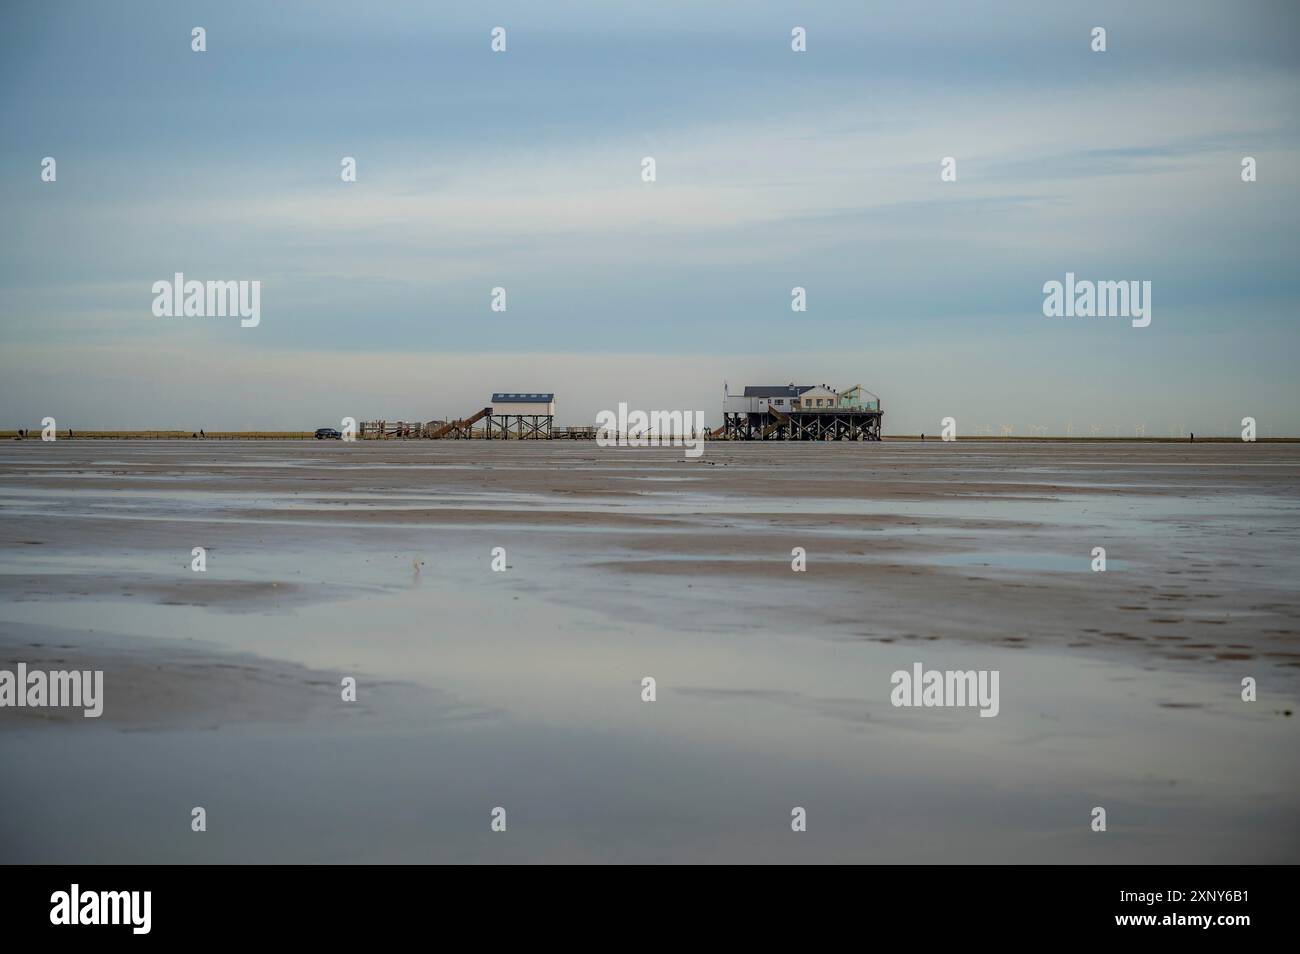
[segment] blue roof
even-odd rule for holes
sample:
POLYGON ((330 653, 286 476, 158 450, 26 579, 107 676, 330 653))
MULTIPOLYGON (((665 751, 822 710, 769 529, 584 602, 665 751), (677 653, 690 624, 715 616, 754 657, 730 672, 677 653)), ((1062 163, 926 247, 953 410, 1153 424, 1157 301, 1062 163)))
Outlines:
POLYGON ((518 392, 506 392, 502 393, 492 393, 492 403, 551 403, 554 399, 554 393, 518 392))

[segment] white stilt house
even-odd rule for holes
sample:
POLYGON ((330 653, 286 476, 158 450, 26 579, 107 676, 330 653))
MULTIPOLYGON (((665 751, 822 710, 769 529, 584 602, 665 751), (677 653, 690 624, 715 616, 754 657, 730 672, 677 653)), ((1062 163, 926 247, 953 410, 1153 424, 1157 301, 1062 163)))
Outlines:
POLYGON ((742 395, 731 395, 724 383, 724 423, 722 434, 725 438, 741 440, 842 440, 879 441, 882 416, 879 398, 857 385, 840 391, 827 385, 798 385, 791 383, 784 386, 746 386, 742 395))
POLYGON ((498 392, 493 394, 486 435, 490 439, 549 439, 552 433, 555 411, 554 392, 498 392))

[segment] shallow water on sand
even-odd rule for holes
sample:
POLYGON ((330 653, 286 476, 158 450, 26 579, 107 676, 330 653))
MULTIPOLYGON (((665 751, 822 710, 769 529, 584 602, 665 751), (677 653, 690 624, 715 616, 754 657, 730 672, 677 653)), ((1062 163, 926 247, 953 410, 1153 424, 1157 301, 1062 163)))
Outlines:
MULTIPOLYGON (((312 469, 323 449, 313 445, 183 448, 212 459, 206 470, 173 447, 57 448, 0 450, 0 649, 19 660, 24 643, 93 645, 110 634, 150 645, 164 677, 174 642, 298 663, 321 672, 320 694, 337 701, 339 676, 355 675, 361 700, 378 700, 362 719, 309 718, 135 728, 99 723, 0 725, 0 861, 1009 861, 1080 862, 1296 861, 1300 851, 1294 669, 1265 654, 1295 638, 1267 634, 1294 625, 1298 452, 1282 447, 1225 486, 1207 473, 1234 462, 1211 449, 1202 469, 1131 444, 1109 472, 1127 485, 1139 474, 1187 473, 1165 496, 1078 478, 1090 494, 1029 492, 1029 484, 1097 467, 1088 447, 978 449, 963 466, 928 447, 813 448, 788 459, 766 448, 708 448, 730 471, 705 472, 706 491, 638 493, 637 481, 680 466, 668 452, 625 454, 605 471, 590 447, 494 448, 443 441, 399 448, 344 448, 380 458, 331 459, 325 487, 286 486, 284 473, 312 469), (928 669, 999 670, 1000 710, 894 708, 889 677, 919 662, 928 669), (822 473, 848 489, 804 500, 782 488, 815 453, 822 473), (853 482, 863 463, 897 465, 894 493, 875 495, 853 482), (664 525, 552 522, 566 513, 664 518, 664 525), (472 486, 482 455, 512 483, 491 489, 472 486), (549 486, 546 481, 595 467, 600 485, 549 486), (1113 554, 1107 576, 1088 570, 1096 539, 1113 554), (191 546, 208 546, 208 572, 190 572, 191 546), (208 809, 209 832, 189 832, 191 806, 208 809), (1241 677, 1260 679, 1259 702, 1240 701, 1241 677), (1153 655, 1166 635, 1189 644, 1178 656, 1153 655), (791 547, 809 550, 809 571, 790 573, 791 547), (1217 659, 1234 640, 1247 640, 1249 659, 1217 659), (508 809, 508 831, 489 831, 492 807, 508 809), (1108 832, 1090 831, 1092 807, 1106 807, 1108 832), (808 831, 790 831, 792 807, 807 808, 808 831), (491 514, 480 522, 444 522, 466 508, 491 514), (492 547, 507 548, 509 570, 491 571, 492 547), (658 701, 641 702, 642 677, 657 679, 658 701), (117 470, 124 486, 83 488, 117 470), (1139 619, 1108 643, 1105 632, 1128 616, 1139 619), (929 495, 936 466, 952 487, 929 495), (397 681, 417 690, 391 698, 382 689, 397 681), (1169 582, 1185 569, 1210 583, 1169 582), (378 511, 416 510, 390 523, 378 511), (182 490, 194 469, 205 487, 182 490)), ((106 710, 121 691, 106 672, 106 710)))

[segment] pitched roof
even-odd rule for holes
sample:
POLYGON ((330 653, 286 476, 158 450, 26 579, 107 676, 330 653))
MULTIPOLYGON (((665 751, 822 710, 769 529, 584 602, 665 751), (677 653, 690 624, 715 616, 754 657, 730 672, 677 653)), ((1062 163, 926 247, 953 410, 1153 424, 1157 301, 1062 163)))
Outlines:
POLYGON ((554 393, 542 393, 505 392, 492 394, 492 403, 551 403, 554 399, 554 393))

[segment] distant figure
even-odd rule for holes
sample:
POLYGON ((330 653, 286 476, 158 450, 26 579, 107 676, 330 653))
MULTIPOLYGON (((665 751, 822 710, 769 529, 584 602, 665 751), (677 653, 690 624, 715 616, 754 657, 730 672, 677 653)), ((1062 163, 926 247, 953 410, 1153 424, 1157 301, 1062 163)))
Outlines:
POLYGON ((1194 433, 1190 433, 1189 440, 1189 442, 1194 442, 1194 433))
POLYGON ((206 436, 204 431, 201 429, 199 433, 200 437, 201 438, 205 439, 206 436))
POLYGON ((68 438, 70 441, 73 437, 73 431, 70 427, 68 430, 68 438))
POLYGON ((924 442, 925 438, 925 436, 923 432, 921 435, 921 441, 924 442))

